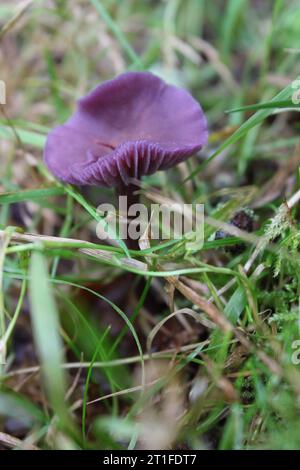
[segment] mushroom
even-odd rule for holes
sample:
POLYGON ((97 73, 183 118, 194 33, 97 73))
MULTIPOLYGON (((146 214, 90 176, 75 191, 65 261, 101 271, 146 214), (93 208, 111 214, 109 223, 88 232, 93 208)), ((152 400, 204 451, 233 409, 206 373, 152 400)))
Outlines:
POLYGON ((159 170, 165 170, 185 160, 197 152, 206 144, 208 136, 207 122, 200 106, 187 91, 168 84, 150 72, 126 72, 115 78, 99 85, 86 96, 79 100, 76 112, 62 125, 54 128, 48 135, 44 156, 46 165, 58 179, 76 185, 97 185, 117 188, 120 194, 129 196, 129 203, 133 203, 133 191, 136 187, 131 180, 139 179, 144 175, 152 174, 159 170))

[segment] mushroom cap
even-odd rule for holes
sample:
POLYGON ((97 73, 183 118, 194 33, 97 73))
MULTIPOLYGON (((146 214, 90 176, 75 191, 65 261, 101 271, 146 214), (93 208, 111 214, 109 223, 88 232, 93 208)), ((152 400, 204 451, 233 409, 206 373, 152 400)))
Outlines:
POLYGON ((62 181, 77 185, 93 185, 112 186, 129 185, 131 178, 139 178, 143 175, 152 174, 159 170, 165 170, 185 160, 198 151, 207 143, 208 135, 206 118, 200 106, 187 91, 168 84, 150 72, 126 72, 112 80, 104 82, 78 101, 76 111, 64 124, 54 128, 48 135, 44 155, 45 162, 52 173, 62 181))

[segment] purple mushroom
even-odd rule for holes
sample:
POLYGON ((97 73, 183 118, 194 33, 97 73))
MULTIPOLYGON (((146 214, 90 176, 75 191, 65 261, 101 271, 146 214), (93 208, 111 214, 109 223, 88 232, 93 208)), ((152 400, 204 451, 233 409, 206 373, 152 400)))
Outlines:
POLYGON ((63 124, 53 129, 48 136, 45 149, 45 163, 53 174, 60 180, 76 185, 98 185, 116 187, 120 193, 131 195, 133 179, 140 179, 143 175, 152 174, 159 170, 165 170, 185 160, 198 151, 206 144, 208 136, 206 119, 200 106, 187 91, 168 84, 150 72, 128 72, 98 86, 86 96, 79 100, 76 112, 63 124))
POLYGON ((206 119, 199 105, 187 91, 167 84, 150 72, 127 72, 114 79, 97 86, 92 92, 79 100, 77 110, 66 123, 53 129, 48 136, 45 151, 45 162, 52 173, 62 181, 77 185, 127 186, 132 178, 139 178, 144 175, 167 169, 183 161, 198 151, 206 144, 208 135, 206 119))

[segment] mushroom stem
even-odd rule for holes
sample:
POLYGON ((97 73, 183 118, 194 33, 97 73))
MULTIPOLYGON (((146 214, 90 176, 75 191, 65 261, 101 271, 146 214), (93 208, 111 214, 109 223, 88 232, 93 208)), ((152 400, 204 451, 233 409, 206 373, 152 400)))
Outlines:
MULTIPOLYGON (((140 197, 138 192, 139 188, 140 187, 134 184, 130 184, 126 186, 124 185, 123 185, 118 188, 117 193, 118 196, 126 196, 127 198, 127 214, 125 214, 125 218, 129 219, 128 212, 130 207, 134 204, 135 204, 139 203, 140 197)), ((139 248, 138 240, 133 239, 128 236, 127 236, 126 241, 126 244, 128 248, 134 250, 138 250, 139 248)), ((128 219, 127 228, 127 235, 128 235, 128 227, 130 222, 128 219)))

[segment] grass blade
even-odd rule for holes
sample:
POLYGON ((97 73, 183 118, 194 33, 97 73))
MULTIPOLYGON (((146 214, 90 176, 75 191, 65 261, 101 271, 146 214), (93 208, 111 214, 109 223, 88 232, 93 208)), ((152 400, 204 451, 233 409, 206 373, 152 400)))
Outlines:
MULTIPOLYGON (((46 140, 46 136, 42 134, 35 132, 21 129, 17 128, 14 128, 22 144, 32 146, 43 150, 46 140)), ((0 137, 6 140, 10 140, 15 141, 16 137, 13 130, 10 126, 0 124, 0 137)))
POLYGON ((65 402, 66 388, 66 383, 65 378, 61 364, 64 363, 62 350, 63 346, 59 334, 59 321, 57 309, 52 290, 48 281, 48 269, 43 254, 39 252, 34 252, 31 257, 29 287, 30 295, 31 315, 33 327, 34 339, 40 362, 42 366, 45 389, 52 406, 54 412, 59 418, 62 425, 70 427, 70 420, 67 405, 65 402))
POLYGON ((276 109, 280 108, 287 109, 295 108, 296 109, 300 109, 300 104, 297 104, 291 103, 291 100, 284 100, 282 101, 274 101, 266 102, 240 107, 234 108, 226 111, 226 113, 231 113, 247 111, 255 111, 263 109, 276 109))
POLYGON ((131 46, 127 40, 125 36, 118 26, 111 17, 107 11, 102 4, 101 0, 90 0, 92 4, 103 19, 107 26, 113 33, 128 56, 137 67, 141 69, 144 67, 140 59, 131 46))
POLYGON ((38 200, 44 198, 61 195, 65 192, 63 187, 56 186, 26 190, 18 190, 4 193, 0 194, 0 204, 8 204, 21 202, 33 200, 38 200))
MULTIPOLYGON (((258 111, 252 116, 235 131, 207 160, 201 164, 197 166, 194 170, 182 183, 183 184, 191 179, 201 171, 210 162, 224 150, 231 145, 235 143, 248 133, 251 129, 260 124, 273 112, 273 108, 269 109, 262 109, 258 111)), ((270 103, 275 102, 289 100, 292 105, 292 100, 291 100, 294 90, 291 83, 273 98, 270 103)), ((300 80, 300 75, 299 77, 295 80, 300 80)))

